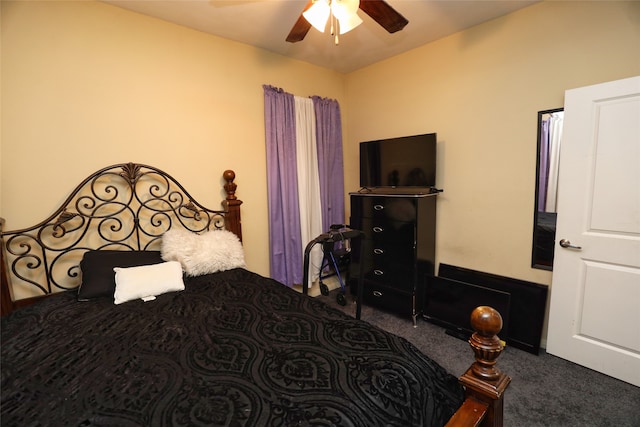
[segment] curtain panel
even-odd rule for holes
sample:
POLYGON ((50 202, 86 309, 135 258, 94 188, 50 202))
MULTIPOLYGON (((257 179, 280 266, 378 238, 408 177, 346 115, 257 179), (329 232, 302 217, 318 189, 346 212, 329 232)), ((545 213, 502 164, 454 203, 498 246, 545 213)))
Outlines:
POLYGON ((265 124, 267 147, 267 181, 269 224, 270 254, 270 269, 272 277, 290 286, 295 283, 302 283, 301 267, 303 258, 302 254, 298 249, 301 241, 300 230, 300 222, 297 177, 297 170, 295 130, 295 105, 294 96, 272 86, 264 86, 265 104, 265 124))
POLYGON ((563 113, 551 113, 542 118, 540 133, 540 149, 539 170, 538 193, 538 211, 543 212, 556 212, 560 149, 562 137, 563 123, 563 113))
POLYGON ((546 207, 547 190, 548 186, 549 172, 549 119, 544 119, 541 121, 540 138, 540 156, 539 163, 538 200, 537 204, 539 212, 544 212, 546 207))
POLYGON ((548 212, 556 212, 559 169, 560 151, 563 127, 563 114, 552 113, 549 128, 549 156, 547 192, 545 211, 548 212))
MULTIPOLYGON (((269 85, 264 85, 266 145, 267 149, 267 176, 271 277, 291 287, 302 283, 304 250, 309 242, 323 232, 328 230, 331 224, 344 223, 344 181, 340 109, 337 101, 317 96, 309 98, 299 97, 269 85)), ((320 245, 316 245, 310 255, 309 285, 318 277, 323 256, 320 245)))
POLYGON ((320 196, 323 208, 323 230, 328 230, 331 224, 344 223, 344 174, 342 140, 342 129, 340 108, 337 101, 313 95, 312 99, 315 107, 316 119, 320 190, 320 196))

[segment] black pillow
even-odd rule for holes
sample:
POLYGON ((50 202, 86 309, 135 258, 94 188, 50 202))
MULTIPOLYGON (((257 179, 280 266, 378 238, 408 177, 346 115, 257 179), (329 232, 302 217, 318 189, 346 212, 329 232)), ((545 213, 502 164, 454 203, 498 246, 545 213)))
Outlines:
POLYGON ((163 262, 160 251, 137 251, 103 250, 97 250, 93 251, 87 251, 84 255, 80 263, 82 275, 82 283, 78 291, 78 301, 87 301, 94 298, 105 297, 113 298, 115 290, 115 276, 114 267, 132 267, 144 265, 158 264, 163 262))

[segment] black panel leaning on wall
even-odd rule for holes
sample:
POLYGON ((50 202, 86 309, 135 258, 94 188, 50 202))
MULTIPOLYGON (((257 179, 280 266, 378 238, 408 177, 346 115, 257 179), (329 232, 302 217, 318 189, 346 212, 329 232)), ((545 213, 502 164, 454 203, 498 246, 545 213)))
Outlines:
POLYGON ((510 293, 509 328, 509 336, 506 344, 537 355, 539 352, 547 301, 548 287, 540 284, 478 271, 440 263, 439 267, 438 276, 510 293))

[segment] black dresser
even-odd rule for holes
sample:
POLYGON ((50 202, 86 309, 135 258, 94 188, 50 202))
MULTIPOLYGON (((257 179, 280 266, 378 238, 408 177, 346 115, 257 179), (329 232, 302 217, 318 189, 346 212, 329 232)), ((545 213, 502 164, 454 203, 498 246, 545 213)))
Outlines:
POLYGON ((435 230, 437 193, 415 194, 355 193, 350 193, 351 209, 350 227, 364 232, 363 238, 355 240, 352 244, 352 261, 350 266, 349 285, 352 292, 355 296, 360 282, 363 284, 363 303, 412 317, 415 327, 417 317, 423 312, 427 280, 434 275, 435 253, 435 230), (359 282, 361 271, 364 279, 359 282))

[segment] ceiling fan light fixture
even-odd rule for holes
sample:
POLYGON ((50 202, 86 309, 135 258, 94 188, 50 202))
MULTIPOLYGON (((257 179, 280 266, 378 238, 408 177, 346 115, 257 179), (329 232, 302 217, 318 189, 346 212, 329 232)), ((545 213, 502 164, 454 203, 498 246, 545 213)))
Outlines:
POLYGON ((337 18, 339 23, 339 33, 342 34, 346 33, 350 31, 358 26, 363 22, 361 18, 356 14, 348 17, 342 18, 337 18))
POLYGON ((358 10, 360 1, 358 0, 331 0, 330 3, 331 10, 334 16, 338 19, 342 19, 356 15, 358 10))
POLYGON ((357 13, 360 2, 359 0, 316 0, 310 8, 303 13, 304 18, 315 28, 324 34, 329 18, 333 23, 333 18, 339 22, 339 33, 343 34, 353 29, 358 26, 363 22, 357 13))
POLYGON ((315 28, 320 32, 324 33, 329 17, 331 13, 331 8, 329 0, 316 0, 310 8, 303 13, 304 18, 315 28))
POLYGON ((363 22, 357 13, 359 8, 360 2, 359 0, 332 0, 331 5, 331 9, 333 16, 339 21, 339 33, 343 34, 357 27, 363 22))
POLYGON ((357 14, 361 10, 391 34, 401 30, 408 24, 408 20, 394 9, 384 0, 310 0, 305 7, 287 36, 286 41, 292 43, 299 42, 303 40, 312 26, 324 34, 328 22, 330 22, 331 30, 331 35, 335 37, 336 44, 338 44, 338 35, 343 34, 358 26, 363 22, 357 14))

